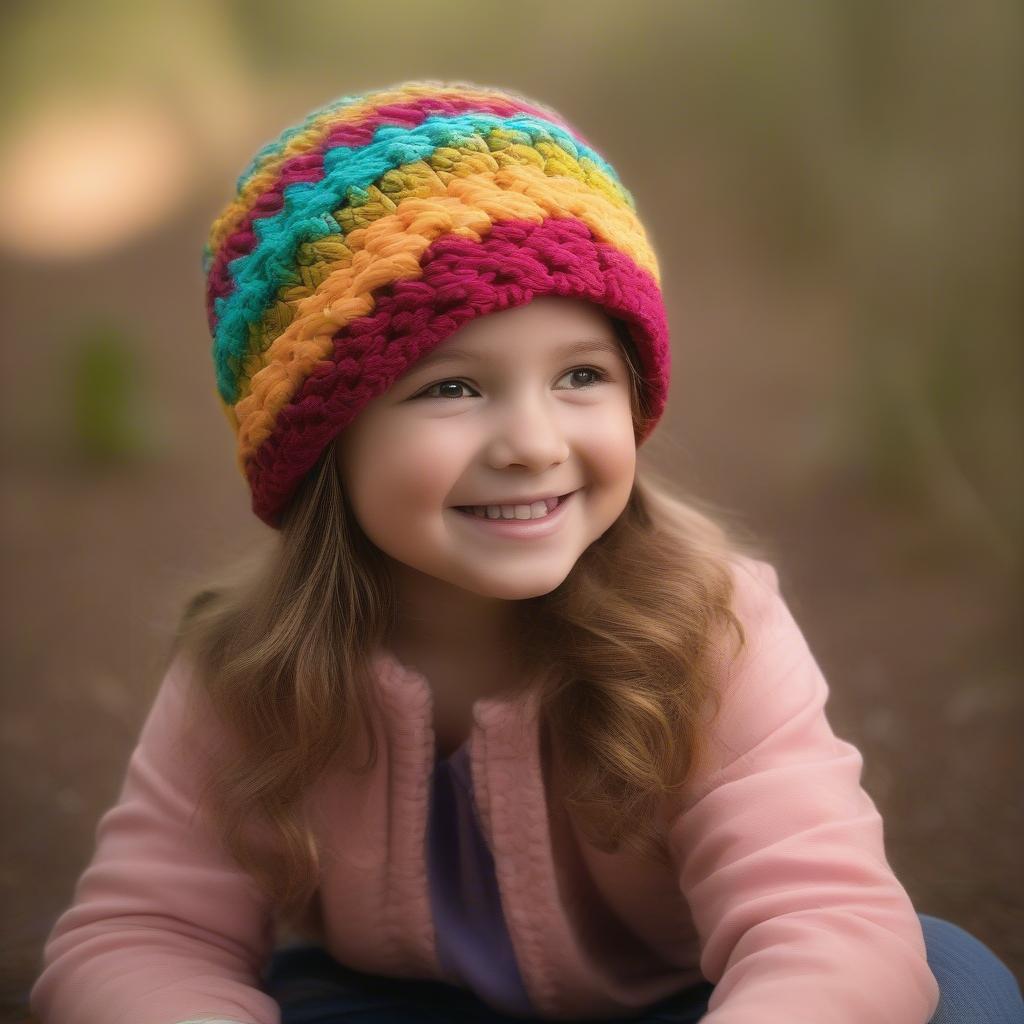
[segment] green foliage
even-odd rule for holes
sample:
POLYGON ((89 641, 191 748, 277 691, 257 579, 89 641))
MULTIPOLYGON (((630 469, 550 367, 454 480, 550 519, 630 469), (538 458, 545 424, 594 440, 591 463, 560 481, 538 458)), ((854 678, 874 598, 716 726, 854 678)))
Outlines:
POLYGON ((68 363, 70 378, 70 424, 73 448, 78 456, 92 463, 111 464, 143 458, 151 454, 151 436, 140 413, 140 377, 137 360, 138 345, 122 329, 111 323, 95 323, 85 327, 72 344, 68 363))
POLYGON ((992 374, 983 363, 993 344, 979 345, 956 322, 946 322, 923 344, 909 345, 904 337, 865 327, 862 347, 840 411, 840 428, 850 464, 859 472, 864 483, 880 497, 919 512, 923 517, 942 521, 965 540, 979 543, 1008 567, 1021 562, 1021 489, 1019 433, 1011 425, 1020 418, 1016 400, 1017 381, 1010 375, 992 374))

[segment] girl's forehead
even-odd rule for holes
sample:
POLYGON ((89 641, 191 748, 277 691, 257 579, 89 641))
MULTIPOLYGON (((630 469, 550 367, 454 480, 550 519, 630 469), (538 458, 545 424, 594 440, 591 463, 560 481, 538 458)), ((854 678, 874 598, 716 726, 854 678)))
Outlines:
POLYGON ((526 304, 475 318, 439 342, 423 360, 439 355, 453 353, 462 355, 498 353, 507 345, 514 343, 516 352, 529 348, 545 351, 587 340, 606 340, 611 349, 618 349, 617 333, 612 319, 604 310, 586 301, 559 297, 543 296, 526 304))
POLYGON ((527 360, 533 356, 556 359, 593 353, 620 354, 620 344, 613 333, 604 334, 580 331, 556 336, 538 336, 517 344, 515 348, 487 343, 458 341, 451 344, 442 343, 415 363, 411 370, 459 361, 469 361, 503 363, 511 365, 527 360))
POLYGON ((611 317, 602 307, 588 300, 573 296, 543 295, 524 303, 476 317, 457 332, 461 334, 488 331, 501 328, 514 330, 519 327, 548 325, 553 328, 583 324, 591 326, 602 325, 611 326, 611 317))

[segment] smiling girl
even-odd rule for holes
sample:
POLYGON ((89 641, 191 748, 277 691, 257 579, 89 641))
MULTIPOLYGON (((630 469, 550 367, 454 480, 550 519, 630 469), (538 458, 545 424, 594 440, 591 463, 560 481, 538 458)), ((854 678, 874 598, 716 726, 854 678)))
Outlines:
POLYGON ((266 550, 189 601, 117 803, 99 821, 93 858, 47 942, 31 1005, 43 1024, 140 1024, 459 1020, 699 1020, 722 1024, 885 1024, 1019 1020, 1020 991, 994 954, 953 924, 918 914, 886 860, 881 816, 860 783, 861 753, 833 732, 824 711, 829 688, 782 595, 774 567, 636 459, 667 403, 671 352, 657 260, 630 193, 605 158, 556 111, 510 91, 429 80, 337 99, 259 150, 212 229, 204 260, 217 387, 256 514, 271 530, 266 550))

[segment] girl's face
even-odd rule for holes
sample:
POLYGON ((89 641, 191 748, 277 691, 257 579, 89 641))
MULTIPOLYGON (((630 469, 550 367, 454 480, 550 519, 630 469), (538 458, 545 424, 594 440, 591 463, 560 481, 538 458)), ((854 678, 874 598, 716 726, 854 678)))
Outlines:
POLYGON ((483 597, 518 600, 547 594, 564 580, 583 551, 612 525, 626 505, 635 478, 636 450, 631 416, 629 369, 610 321, 601 308, 583 300, 544 296, 526 305, 477 318, 460 328, 368 405, 340 435, 336 449, 343 482, 361 528, 380 550, 399 564, 483 597), (542 537, 506 537, 460 512, 454 506, 508 504, 510 499, 563 495, 573 491, 552 530, 542 537), (585 340, 594 342, 593 350, 571 352, 568 347, 585 340))

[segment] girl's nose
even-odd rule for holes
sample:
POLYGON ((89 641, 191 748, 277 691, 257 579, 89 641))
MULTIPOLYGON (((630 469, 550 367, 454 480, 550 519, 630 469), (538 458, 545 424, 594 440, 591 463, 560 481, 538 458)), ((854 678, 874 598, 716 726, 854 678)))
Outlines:
POLYGON ((568 457, 570 446, 566 426, 555 411, 545 407, 543 403, 531 400, 511 404, 497 419, 492 429, 491 445, 502 464, 516 463, 535 470, 540 470, 563 461, 568 457))

